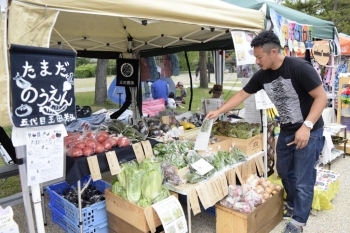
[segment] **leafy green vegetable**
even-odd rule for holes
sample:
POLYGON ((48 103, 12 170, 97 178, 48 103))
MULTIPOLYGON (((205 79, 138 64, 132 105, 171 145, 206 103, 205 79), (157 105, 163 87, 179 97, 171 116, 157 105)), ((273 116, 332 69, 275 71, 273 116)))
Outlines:
POLYGON ((170 196, 170 193, 168 189, 163 186, 161 186, 161 189, 158 196, 154 199, 153 198, 153 203, 156 203, 160 201, 165 199, 166 198, 170 196))
POLYGON ((158 196, 161 189, 162 181, 162 177, 161 173, 157 170, 154 170, 147 172, 144 176, 142 181, 141 192, 143 196, 144 197, 149 198, 152 200, 158 196))
POLYGON ((151 205, 152 203, 151 199, 144 197, 143 197, 139 200, 138 204, 140 207, 145 208, 151 205))
POLYGON ((128 167, 125 172, 126 172, 126 178, 127 176, 126 185, 126 192, 127 200, 129 200, 131 202, 136 204, 139 200, 141 196, 141 186, 142 178, 144 174, 145 173, 141 170, 132 169, 131 167, 128 167))
POLYGON ((124 188, 119 181, 115 181, 117 182, 114 182, 111 189, 112 193, 113 193, 119 196, 122 196, 123 192, 124 190, 125 192, 124 188))

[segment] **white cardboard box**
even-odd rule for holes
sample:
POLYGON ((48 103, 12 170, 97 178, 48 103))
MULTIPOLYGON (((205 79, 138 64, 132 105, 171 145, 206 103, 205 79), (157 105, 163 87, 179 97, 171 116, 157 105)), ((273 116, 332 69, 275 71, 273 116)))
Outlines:
POLYGON ((13 221, 13 224, 5 228, 0 229, 0 233, 19 233, 19 229, 17 223, 13 221))

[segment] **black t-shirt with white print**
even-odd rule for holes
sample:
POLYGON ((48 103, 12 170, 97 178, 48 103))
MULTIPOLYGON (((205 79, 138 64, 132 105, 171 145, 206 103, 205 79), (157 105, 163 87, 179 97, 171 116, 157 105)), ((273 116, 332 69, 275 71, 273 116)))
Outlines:
MULTIPOLYGON (((308 115, 314 100, 308 93, 318 86, 322 85, 321 79, 313 67, 310 63, 302 59, 294 57, 285 57, 285 58, 280 68, 276 70, 260 70, 255 73, 251 79, 243 89, 246 93, 253 94, 262 89, 264 89, 269 97, 276 107, 279 113, 281 121, 281 130, 288 133, 294 133, 299 129, 308 115)), ((322 115, 314 125, 313 130, 323 127, 324 122, 323 122, 322 115)))

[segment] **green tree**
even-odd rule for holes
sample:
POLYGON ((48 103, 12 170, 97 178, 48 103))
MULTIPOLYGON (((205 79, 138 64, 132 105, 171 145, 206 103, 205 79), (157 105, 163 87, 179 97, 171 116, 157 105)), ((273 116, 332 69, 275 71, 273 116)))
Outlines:
POLYGON ((89 58, 77 57, 76 60, 76 67, 78 67, 82 65, 88 64, 90 63, 90 59, 89 58))
POLYGON ((350 34, 350 16, 349 12, 350 8, 350 0, 285 0, 284 5, 288 7, 310 15, 322 19, 329 21, 333 21, 339 32, 344 32, 342 33, 350 34))

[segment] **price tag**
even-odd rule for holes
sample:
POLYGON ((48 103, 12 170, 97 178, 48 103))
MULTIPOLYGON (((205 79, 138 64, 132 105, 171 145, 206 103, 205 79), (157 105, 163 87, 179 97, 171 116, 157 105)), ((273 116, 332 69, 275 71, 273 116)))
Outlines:
POLYGON ((210 197, 209 197, 207 189, 205 183, 201 183, 201 184, 195 187, 195 188, 200 199, 202 204, 204 205, 202 206, 206 209, 212 206, 210 203, 210 197))
POLYGON ((207 192, 209 194, 210 202, 210 206, 216 205, 215 204, 216 202, 220 200, 220 194, 219 194, 215 184, 215 179, 217 178, 212 178, 214 179, 210 179, 208 182, 204 183, 206 184, 207 192))
POLYGON ((236 184, 236 169, 230 169, 230 170, 226 172, 227 179, 229 184, 235 186, 236 184))
POLYGON ((225 196, 223 192, 223 189, 221 181, 221 177, 219 176, 218 175, 216 179, 214 179, 214 183, 216 190, 215 188, 216 194, 216 202, 220 201, 225 196))
POLYGON ((161 119, 162 124, 165 124, 170 125, 170 117, 168 116, 162 116, 161 119))
POLYGON ((258 170, 259 175, 262 176, 263 174, 263 167, 262 169, 259 162, 259 158, 257 156, 255 159, 255 163, 258 170))
POLYGON ((98 160, 96 155, 95 155, 87 158, 88 164, 90 171, 92 180, 94 181, 102 179, 100 170, 98 160))
POLYGON ((120 174, 121 170, 117 156, 115 151, 108 151, 110 152, 106 152, 106 154, 107 162, 108 162, 111 174, 112 175, 120 174))
POLYGON ((197 194, 195 189, 191 189, 187 194, 187 198, 189 198, 189 201, 194 215, 195 215, 201 212, 198 198, 197 194))
POLYGON ((141 142, 144 152, 146 158, 153 158, 154 156, 152 147, 150 143, 150 141, 146 140, 148 141, 141 141, 141 142))
POLYGON ((213 169, 215 168, 212 165, 202 158, 195 162, 196 163, 191 164, 191 167, 195 169, 197 174, 202 175, 204 175, 213 169))
POLYGON ((259 163, 260 167, 261 168, 263 173, 265 172, 265 168, 263 160, 263 158, 259 156, 257 159, 259 163))
POLYGON ((228 195, 228 185, 227 180, 225 174, 220 174, 219 176, 221 183, 222 186, 220 187, 222 187, 223 195, 224 196, 228 195))
POLYGON ((237 168, 235 168, 236 173, 237 177, 239 180, 242 185, 243 183, 243 181, 240 170, 237 168))
POLYGON ((138 163, 141 163, 145 158, 145 156, 142 148, 141 143, 134 143, 136 144, 132 144, 133 149, 138 163))

